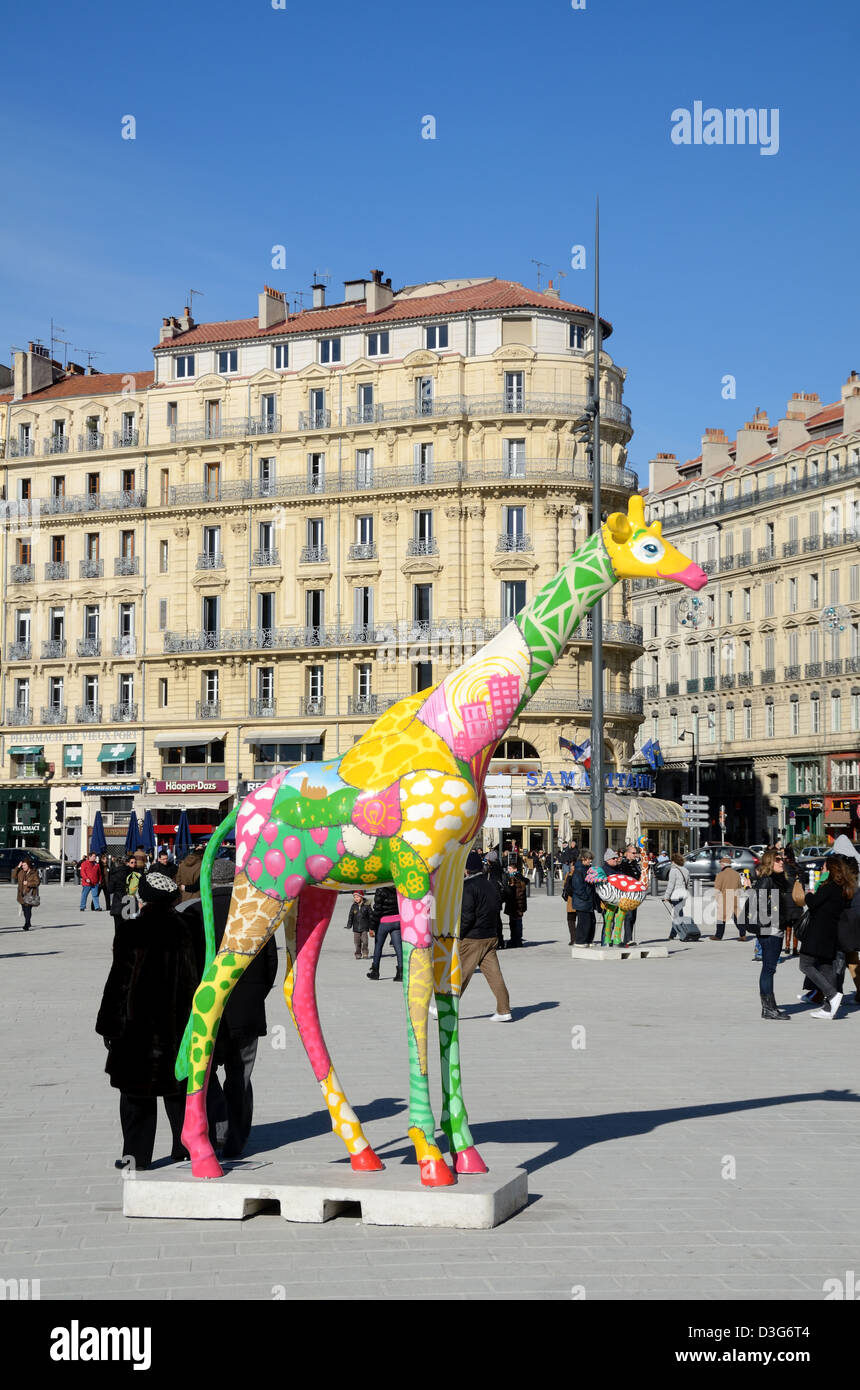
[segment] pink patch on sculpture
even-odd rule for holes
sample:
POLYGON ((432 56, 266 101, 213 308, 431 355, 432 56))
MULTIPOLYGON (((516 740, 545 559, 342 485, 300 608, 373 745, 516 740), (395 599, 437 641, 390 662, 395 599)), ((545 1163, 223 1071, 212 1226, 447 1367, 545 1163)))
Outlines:
POLYGON ((284 870, 286 863, 284 857, 280 851, 276 849, 271 849, 264 855, 264 862, 266 870, 273 878, 277 878, 284 870))
POLYGON ((261 875, 263 871, 263 865, 259 858, 252 857, 246 868, 246 872, 249 878, 255 882, 261 875))
POLYGON ((336 847, 336 853, 339 855, 343 855, 345 852, 345 845, 343 840, 338 840, 336 847))
POLYGON ((431 941, 431 924, 429 904, 429 897, 425 896, 420 902, 398 897, 403 942, 418 947, 430 946, 431 941))
POLYGON ((319 846, 324 845, 328 837, 329 831, 328 827, 317 827, 310 830, 310 838, 319 846))
POLYGON ((381 793, 359 798, 354 805, 352 815, 352 823, 365 834, 372 837, 389 836, 396 833, 401 825, 400 794, 400 785, 398 781, 381 793))
POLYGON ((287 899, 294 899, 297 897, 304 886, 305 881, 300 875, 292 874, 287 877, 284 883, 284 889, 287 899))
POLYGON ((287 857, 292 860, 298 858, 301 850, 301 844, 299 838, 293 834, 284 838, 282 843, 284 851, 287 857))
POLYGON ((263 828, 261 834, 266 844, 271 845, 277 837, 280 828, 275 822, 268 822, 263 828))
POLYGON ((263 890, 266 895, 277 899, 281 899, 281 891, 276 887, 270 887, 263 890))
POLYGON ((333 861, 326 856, 320 855, 314 855, 307 858, 306 863, 307 868, 312 877, 318 881, 324 879, 333 866, 333 861))

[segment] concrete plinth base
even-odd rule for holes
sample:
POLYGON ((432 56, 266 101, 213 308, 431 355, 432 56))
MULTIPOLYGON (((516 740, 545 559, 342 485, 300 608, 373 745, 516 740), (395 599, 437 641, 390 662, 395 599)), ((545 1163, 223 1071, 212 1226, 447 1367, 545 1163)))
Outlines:
POLYGON ((668 947, 664 944, 657 945, 618 947, 590 946, 591 947, 575 946, 571 947, 571 954, 573 959, 582 960, 607 960, 616 961, 628 959, 661 958, 669 957, 668 947))
POLYGON ((235 1167, 219 1179, 194 1179, 187 1165, 128 1176, 123 1183, 123 1214, 128 1217, 217 1220, 242 1220, 277 1202, 281 1216, 287 1221, 320 1223, 349 1212, 366 1224, 481 1229, 493 1228, 523 1208, 528 1200, 527 1173, 520 1168, 485 1174, 459 1176, 454 1186, 438 1189, 422 1187, 417 1169, 398 1165, 375 1173, 356 1173, 348 1168, 269 1163, 235 1167))

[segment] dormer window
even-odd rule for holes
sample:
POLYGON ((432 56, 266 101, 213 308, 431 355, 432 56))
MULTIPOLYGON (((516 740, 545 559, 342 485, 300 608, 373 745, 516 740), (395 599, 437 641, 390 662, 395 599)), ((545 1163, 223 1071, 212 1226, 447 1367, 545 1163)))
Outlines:
POLYGON ((571 323, 569 326, 569 348, 576 350, 584 350, 586 346, 586 329, 584 325, 571 323))
POLYGON ((341 338, 321 339, 319 344, 320 354, 320 364, 332 364, 341 362, 341 338))
POLYGON ((434 350, 440 350, 448 348, 448 324, 438 324, 425 326, 425 345, 427 349, 434 350))
POLYGON ((223 374, 237 373, 238 369, 238 349, 218 351, 218 373, 223 374))
POLYGON ((195 375, 195 357, 192 353, 191 355, 178 355, 175 359, 175 375, 177 379, 190 378, 195 375))

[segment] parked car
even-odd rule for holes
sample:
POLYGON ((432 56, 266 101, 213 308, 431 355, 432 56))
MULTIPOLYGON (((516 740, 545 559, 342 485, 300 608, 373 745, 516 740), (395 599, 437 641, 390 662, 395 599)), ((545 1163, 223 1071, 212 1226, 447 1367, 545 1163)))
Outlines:
POLYGON ((749 850, 759 859, 761 856, 769 846, 766 844, 757 844, 748 846, 749 850))
MULTIPOLYGON (((61 866, 59 859, 50 852, 40 848, 17 848, 1 847, 0 852, 0 881, 13 882, 13 871, 23 858, 29 857, 41 872, 43 882, 59 882, 61 866)), ((72 865, 67 861, 67 881, 73 881, 72 865)))
POLYGON ((731 859, 731 867, 740 872, 745 870, 753 877, 758 860, 757 856, 748 848, 729 845, 707 845, 695 853, 687 856, 686 863, 691 879, 705 881, 714 879, 720 869, 720 859, 727 854, 731 859))

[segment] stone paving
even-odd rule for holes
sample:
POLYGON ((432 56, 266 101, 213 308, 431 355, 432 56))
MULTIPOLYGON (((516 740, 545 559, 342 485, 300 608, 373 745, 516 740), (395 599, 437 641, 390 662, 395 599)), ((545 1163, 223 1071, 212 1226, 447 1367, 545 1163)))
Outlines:
MULTIPOLYGON (((244 1299, 303 1298, 586 1299, 822 1300, 824 1282, 860 1268, 860 1225, 854 1193, 860 1122, 860 1009, 847 1008, 835 1023, 814 1020, 795 999, 800 983, 795 961, 780 965, 775 993, 795 1014, 789 1026, 761 1022, 751 947, 733 941, 672 946, 668 959, 608 963, 570 960, 562 901, 533 894, 526 920, 526 948, 500 957, 516 1013, 514 1024, 491 1024, 492 998, 478 975, 464 998, 462 1036, 465 1090, 476 1141, 490 1165, 525 1165, 531 1192, 529 1208, 494 1231, 428 1231, 364 1226, 350 1215, 319 1226, 292 1225, 273 1214, 238 1222, 130 1221, 121 1214, 119 1105, 103 1071, 105 1049, 92 1029, 110 960, 111 918, 78 911, 75 888, 45 887, 31 934, 20 931, 12 887, 0 887, 0 995, 2 999, 2 1185, 0 1189, 0 1278, 40 1279, 42 1299, 244 1299)), ((366 966, 354 960, 341 900, 320 962, 318 993, 327 1040, 347 1090, 385 1164, 412 1163, 406 1128, 407 1063, 402 997, 387 956, 379 984, 365 980, 366 966)), ((345 1161, 277 988, 269 1002, 270 1037, 261 1043, 255 1075, 256 1113, 249 1157, 284 1156, 323 1165, 345 1161)), ((668 920, 660 903, 648 901, 639 912, 639 940, 665 938, 668 920)), ((156 1153, 167 1155, 169 1130, 161 1117, 156 1153)))

